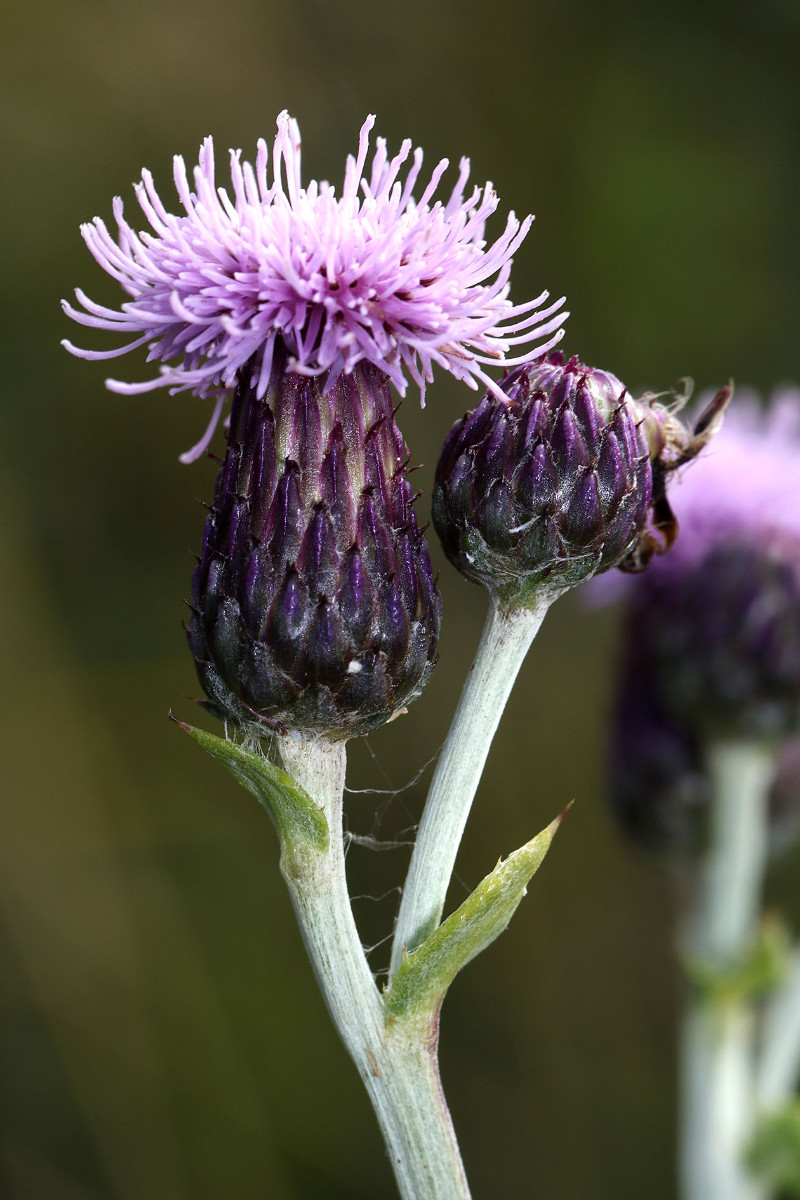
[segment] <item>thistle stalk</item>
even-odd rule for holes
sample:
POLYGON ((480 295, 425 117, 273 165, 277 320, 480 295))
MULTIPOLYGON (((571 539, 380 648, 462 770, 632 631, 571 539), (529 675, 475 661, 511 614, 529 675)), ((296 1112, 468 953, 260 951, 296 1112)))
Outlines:
POLYGON ((492 596, 476 656, 468 675, 430 787, 416 841, 398 915, 393 944, 390 971, 393 976, 406 952, 411 952, 436 928, 441 918, 459 846, 496 730, 525 656, 555 596, 541 595, 531 608, 510 608, 492 596))
POLYGON ((372 1103, 384 1137, 401 1196, 406 1200, 468 1200, 469 1191, 451 1120, 439 1079, 436 1027, 422 1028, 386 1021, 384 1002, 371 973, 354 920, 346 882, 342 824, 342 802, 345 768, 345 745, 289 737, 281 738, 281 756, 287 771, 321 807, 330 832, 326 850, 298 854, 284 841, 280 867, 290 893, 309 958, 336 1029, 355 1064, 372 1103))
MULTIPOLYGON (((392 158, 380 138, 368 165, 373 116, 365 120, 339 192, 326 182, 301 183, 299 127, 282 112, 271 152, 262 139, 252 165, 231 151, 229 190, 218 183, 212 139, 205 139, 193 171, 178 156, 173 173, 180 211, 170 213, 146 171, 135 193, 150 230, 139 234, 116 199, 111 230, 98 217, 81 231, 98 264, 122 284, 127 297, 118 309, 97 304, 79 290, 64 311, 80 325, 133 339, 110 351, 65 347, 88 360, 111 359, 144 345, 160 373, 142 382, 107 381, 112 390, 132 395, 162 387, 215 399, 211 423, 183 462, 202 456, 229 401, 226 447, 194 577, 188 638, 208 710, 226 722, 226 740, 183 727, 262 801, 278 830, 284 874, 313 966, 338 1032, 353 1058, 375 1108, 404 1200, 466 1200, 469 1192, 439 1081, 436 1055, 439 1007, 456 972, 504 929, 553 836, 557 822, 494 869, 447 925, 403 962, 392 990, 379 994, 359 939, 347 892, 342 831, 345 741, 384 725, 420 694, 435 664, 441 604, 414 506, 407 453, 389 384, 403 397, 412 380, 423 398, 435 366, 474 386, 481 382, 504 406, 505 394, 484 367, 513 367, 551 349, 563 335, 563 299, 549 304, 547 292, 519 305, 509 299, 511 262, 532 224, 510 214, 498 240, 487 243, 483 225, 499 205, 493 187, 468 189, 469 161, 463 158, 448 200, 433 200, 448 161, 443 159, 415 198, 424 156, 407 140, 392 158), (262 752, 264 739, 274 747, 287 771, 279 770, 262 752)), ((468 809, 486 751, 467 770, 468 809)), ((471 719, 496 725, 502 703, 487 715, 484 699, 471 719)), ((489 696, 509 691, 516 669, 489 696)))

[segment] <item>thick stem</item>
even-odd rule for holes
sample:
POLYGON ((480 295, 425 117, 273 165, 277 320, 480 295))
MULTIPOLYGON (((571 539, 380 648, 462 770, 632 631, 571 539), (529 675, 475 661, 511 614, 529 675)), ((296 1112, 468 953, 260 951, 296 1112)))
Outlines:
POLYGON ((507 609, 493 599, 484 627, 479 647, 435 771, 420 824, 397 919, 390 970, 393 975, 402 960, 404 950, 412 951, 438 926, 463 832, 496 729, 520 668, 530 646, 555 595, 551 593, 527 609, 507 609))
POLYGON ((691 1003, 685 1016, 682 1035, 681 1166, 683 1200, 754 1200, 761 1195, 760 1187, 749 1178, 742 1163, 742 1156, 752 1131, 753 1108, 752 1085, 753 1014, 737 1002, 714 1008, 711 1004, 691 1003))
POLYGON ((705 865, 702 896, 693 935, 693 948, 699 954, 722 963, 737 959, 755 937, 761 906, 761 897, 768 845, 767 800, 774 773, 774 753, 771 747, 758 742, 734 742, 717 742, 709 748, 708 762, 713 792, 710 848, 705 865))
POLYGON ((342 826, 342 800, 345 764, 344 746, 285 737, 280 744, 284 767, 324 809, 331 837, 326 852, 282 847, 281 868, 289 888, 308 954, 338 1033, 356 1065, 375 1109, 403 1200, 469 1200, 469 1191, 452 1125, 439 1081, 435 1029, 386 1024, 383 1002, 367 962, 354 921, 346 881, 342 826))
MULTIPOLYGON (((684 1200, 752 1200, 763 1193, 748 1176, 741 1160, 753 1126, 755 1079, 754 1017, 748 1002, 737 998, 719 999, 700 996, 689 1000, 682 1043, 681 1175, 684 1200)), ((767 848, 767 800, 775 761, 770 749, 756 742, 721 742, 710 746, 708 760, 713 789, 710 848, 703 867, 696 908, 688 925, 685 948, 690 955, 721 971, 737 966, 756 937, 767 848)))

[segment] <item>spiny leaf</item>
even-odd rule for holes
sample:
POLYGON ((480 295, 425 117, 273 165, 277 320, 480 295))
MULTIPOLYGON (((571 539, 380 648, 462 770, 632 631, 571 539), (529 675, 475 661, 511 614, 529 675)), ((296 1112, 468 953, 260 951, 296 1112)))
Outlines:
POLYGON ((224 763, 239 782, 253 794, 266 809, 277 829, 282 841, 289 846, 308 845, 323 851, 328 845, 329 834, 327 822, 321 809, 301 787, 285 772, 260 755, 231 742, 177 720, 170 714, 171 718, 202 748, 213 757, 224 763))
POLYGON ((435 1014, 458 971, 499 936, 506 927, 526 892, 526 886, 542 862, 563 817, 563 813, 533 839, 496 866, 461 905, 418 948, 403 958, 384 1000, 388 1019, 430 1017, 435 1014))

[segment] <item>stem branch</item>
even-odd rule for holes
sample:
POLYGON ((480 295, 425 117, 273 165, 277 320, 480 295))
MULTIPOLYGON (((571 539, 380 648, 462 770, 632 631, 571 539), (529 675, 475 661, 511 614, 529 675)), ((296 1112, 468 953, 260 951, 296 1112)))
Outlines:
POLYGON ((520 668, 530 646, 555 595, 551 593, 529 609, 508 609, 492 599, 475 659, 463 689, 457 709, 434 774, 416 840, 400 906, 393 944, 390 973, 395 974, 405 952, 414 950, 439 925, 459 845, 496 729, 520 668))

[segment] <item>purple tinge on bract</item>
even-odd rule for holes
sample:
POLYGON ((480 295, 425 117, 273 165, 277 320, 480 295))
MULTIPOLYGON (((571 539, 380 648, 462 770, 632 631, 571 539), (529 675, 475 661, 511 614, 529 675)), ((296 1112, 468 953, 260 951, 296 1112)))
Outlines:
POLYGON ((467 578, 481 583, 508 605, 527 604, 542 590, 557 593, 617 564, 636 571, 643 568, 653 554, 668 550, 677 530, 666 497, 667 476, 703 448, 728 397, 720 392, 704 429, 691 435, 665 407, 631 398, 622 383, 611 374, 554 353, 514 370, 500 383, 501 394, 486 393, 477 408, 452 427, 438 463, 433 500, 433 521, 449 559, 467 578))
POLYGON ((234 396, 226 458, 218 476, 215 500, 206 522, 203 554, 193 576, 193 610, 188 637, 201 681, 214 713, 239 725, 291 730, 337 738, 366 733, 388 720, 421 692, 435 663, 441 610, 425 540, 419 529, 387 378, 367 362, 327 386, 324 377, 287 372, 279 349, 267 393, 259 398, 255 379, 245 372, 234 396))
MULTIPOLYGON (((469 160, 461 159, 457 183, 444 201, 433 198, 449 162, 440 161, 417 199, 413 194, 421 172, 422 152, 406 141, 390 160, 384 139, 378 138, 370 169, 366 167, 373 116, 362 127, 357 155, 348 157, 341 197, 328 182, 301 184, 299 128, 286 112, 280 115, 271 157, 265 140, 259 141, 255 166, 241 160, 241 151, 230 152, 231 194, 216 184, 213 141, 205 139, 191 183, 183 158, 175 157, 174 179, 183 214, 168 213, 147 170, 135 192, 152 231, 139 232, 124 218, 122 200, 114 200, 115 236, 99 218, 83 226, 83 236, 97 261, 131 297, 118 310, 97 304, 78 290, 79 309, 65 302, 67 315, 86 326, 132 337, 128 344, 111 351, 89 351, 64 343, 71 352, 88 359, 110 359, 147 344, 149 360, 163 363, 158 377, 134 385, 109 380, 111 389, 134 394, 161 386, 219 397, 211 430, 221 410, 220 392, 233 390, 246 363, 256 397, 265 395, 278 342, 288 349, 287 369, 304 375, 326 375, 329 386, 361 362, 373 363, 404 395, 409 376, 424 394, 435 363, 473 387, 498 388, 484 369, 487 365, 509 366, 549 349, 562 335, 563 299, 546 306, 547 293, 518 306, 508 299, 512 257, 529 230, 532 217, 521 222, 511 213, 498 240, 487 242, 484 226, 499 204, 491 185, 467 190, 469 160), (526 347, 520 356, 508 357, 511 347, 526 347)), ((195 457, 206 447, 210 433, 197 445, 195 457)))

